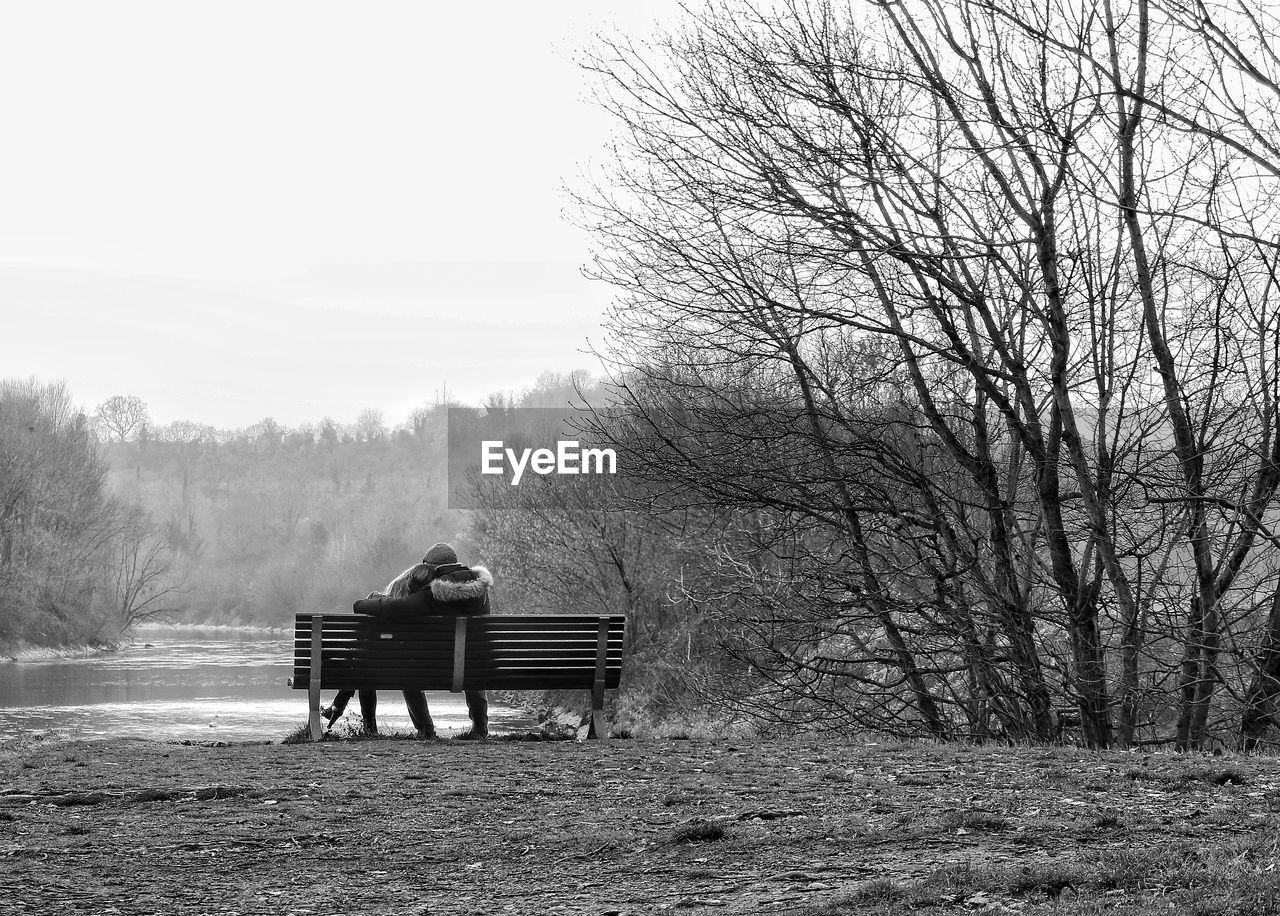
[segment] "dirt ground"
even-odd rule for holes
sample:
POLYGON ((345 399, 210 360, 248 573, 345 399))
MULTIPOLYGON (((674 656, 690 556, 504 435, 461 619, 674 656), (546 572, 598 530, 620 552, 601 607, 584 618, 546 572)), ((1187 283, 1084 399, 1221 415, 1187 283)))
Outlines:
POLYGON ((1177 911, 1196 880, 1171 878, 1191 849, 1241 856, 1269 836, 1274 869, 1280 777, 1275 760, 1100 754, 1068 749, 1003 750, 822 741, 613 740, 606 742, 348 740, 296 745, 197 746, 123 739, 98 742, 32 742, 0 748, 0 912, 69 914, 642 913, 682 910, 728 913, 1099 912, 1165 894, 1164 912, 1177 911), (1132 875, 1114 874, 1118 855, 1129 855, 1132 875), (1098 865, 1111 869, 1110 886, 1098 880, 1098 865))

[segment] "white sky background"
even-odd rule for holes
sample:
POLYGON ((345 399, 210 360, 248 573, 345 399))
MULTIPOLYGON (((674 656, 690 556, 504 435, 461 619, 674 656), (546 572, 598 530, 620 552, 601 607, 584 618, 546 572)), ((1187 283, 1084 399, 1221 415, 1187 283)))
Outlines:
POLYGON ((567 185, 605 152, 611 124, 588 100, 588 80, 572 60, 601 28, 642 36, 677 13, 674 0, 525 3, 121 2, 106 3, 4 2, 0 13, 0 376, 66 380, 75 399, 89 409, 113 394, 136 394, 148 403, 155 423, 189 419, 224 427, 245 426, 269 415, 291 426, 327 415, 349 421, 364 407, 382 408, 393 425, 444 387, 465 402, 530 385, 542 370, 597 369, 585 349, 612 294, 606 286, 580 278, 590 240, 564 220, 567 185))

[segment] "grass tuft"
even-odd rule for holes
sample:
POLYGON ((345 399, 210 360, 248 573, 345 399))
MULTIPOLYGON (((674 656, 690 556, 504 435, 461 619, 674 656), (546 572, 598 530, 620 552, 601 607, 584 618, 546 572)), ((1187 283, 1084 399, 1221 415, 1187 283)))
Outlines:
POLYGON ((568 733, 547 729, 521 732, 490 736, 490 741, 497 742, 527 742, 574 741, 575 737, 572 732, 568 733))
MULTIPOLYGON (((286 735, 281 741, 281 744, 288 745, 293 745, 311 743, 310 725, 305 723, 286 735)), ((322 739, 328 735, 322 737, 322 739)))
POLYGON ((857 886, 850 892, 842 896, 836 905, 840 907, 880 903, 880 904, 901 901, 910 896, 909 889, 898 884, 889 878, 879 878, 866 881, 857 886))
MULTIPOLYGON (((380 731, 376 733, 371 733, 358 728, 330 729, 322 733, 321 741, 389 741, 418 740, 417 732, 408 730, 380 731)), ((284 738, 280 744, 299 744, 312 743, 308 724, 303 724, 284 738)))
POLYGON ((671 843, 687 843, 710 842, 722 839, 725 835, 725 829, 720 823, 701 819, 695 819, 673 829, 671 836, 671 843))
POLYGON ((1232 785, 1239 786, 1248 785, 1250 781, 1248 775, 1241 770, 1231 767, 1227 767, 1222 769, 1206 771, 1202 776, 1203 781, 1220 786, 1232 785))
POLYGON ((896 781, 897 785, 903 787, 929 787, 936 784, 935 780, 926 777, 908 773, 900 777, 896 781))
POLYGON ((1106 811, 1094 819, 1092 826, 1096 829, 1101 830, 1109 830, 1124 829, 1125 823, 1122 816, 1116 812, 1112 811, 1106 811))
POLYGON ((1065 890, 1081 883, 1082 879, 1079 875, 1058 865, 1046 864, 1022 868, 1021 872, 1010 876, 1005 884, 1009 893, 1018 896, 1042 894, 1050 898, 1056 898, 1065 890))
POLYGON ((999 831, 1007 828, 1008 824, 1006 819, 990 812, 976 809, 946 812, 942 820, 943 826, 951 830, 957 829, 999 831))

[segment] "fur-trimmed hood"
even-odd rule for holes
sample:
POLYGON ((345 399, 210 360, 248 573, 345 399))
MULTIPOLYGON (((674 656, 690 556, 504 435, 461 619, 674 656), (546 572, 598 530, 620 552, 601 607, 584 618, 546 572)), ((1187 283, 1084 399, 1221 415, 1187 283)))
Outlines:
POLYGON ((450 603, 480 599, 484 597, 493 583, 493 576, 487 568, 478 565, 469 568, 448 572, 432 580, 430 584, 431 593, 434 599, 442 603, 450 603))

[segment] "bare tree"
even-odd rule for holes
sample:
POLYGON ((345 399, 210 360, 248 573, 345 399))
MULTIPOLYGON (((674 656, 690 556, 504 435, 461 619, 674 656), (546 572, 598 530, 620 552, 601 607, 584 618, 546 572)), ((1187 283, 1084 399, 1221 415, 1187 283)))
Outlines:
POLYGON ((217 434, 215 429, 208 425, 186 420, 178 420, 159 428, 156 432, 156 438, 160 441, 186 446, 217 442, 217 434))
POLYGON ((143 511, 135 507, 125 512, 113 544, 111 572, 112 596, 115 613, 115 632, 125 632, 140 623, 165 616, 177 610, 176 600, 181 590, 170 550, 143 511))
POLYGON ((372 441, 383 438, 387 432, 384 415, 380 410, 369 408, 362 411, 356 418, 355 427, 357 438, 367 441, 372 441))
POLYGON ((319 422, 317 434, 319 441, 330 447, 336 444, 340 437, 340 432, 338 424, 330 417, 326 416, 319 422))
POLYGON ((125 442, 149 421, 147 406, 140 398, 130 395, 116 395, 106 400, 96 408, 94 416, 99 425, 113 438, 119 442, 125 442))
POLYGON ((272 417, 265 417, 247 429, 244 433, 249 439, 270 451, 277 449, 282 443, 287 430, 272 417))
POLYGON ((113 619, 99 620, 101 608, 94 597, 103 593, 106 570, 119 541, 124 510, 108 493, 107 468, 85 416, 73 406, 63 385, 0 381, 0 587, 6 596, 5 614, 0 615, 0 640, 23 640, 52 645, 113 638, 118 631, 113 619))
POLYGON ((420 436, 425 430, 427 425, 430 421, 431 413, 430 408, 423 406, 419 406, 412 409, 409 414, 404 423, 404 427, 415 436, 420 436))

